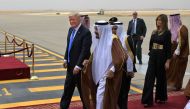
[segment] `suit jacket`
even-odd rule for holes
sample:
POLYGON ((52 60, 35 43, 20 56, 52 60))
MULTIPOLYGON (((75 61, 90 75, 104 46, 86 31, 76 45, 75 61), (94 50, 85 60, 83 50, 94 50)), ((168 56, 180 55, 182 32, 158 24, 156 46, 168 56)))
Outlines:
MULTIPOLYGON (((82 64, 84 60, 89 58, 90 56, 90 48, 92 43, 92 39, 91 32, 86 28, 82 25, 81 25, 78 30, 74 38, 71 49, 70 50, 70 60, 69 64, 68 64, 71 69, 73 69, 76 65, 82 68, 83 66, 82 64)), ((69 28, 67 39, 67 45, 64 59, 67 60, 68 60, 68 51, 70 39, 71 34, 73 29, 71 28, 69 28)))
MULTIPOLYGON (((147 29, 145 23, 143 19, 137 18, 136 31, 136 35, 139 36, 144 36, 145 37, 147 29)), ((127 31, 127 35, 129 35, 130 37, 131 34, 133 22, 133 18, 130 22, 129 20, 128 30, 127 31)))

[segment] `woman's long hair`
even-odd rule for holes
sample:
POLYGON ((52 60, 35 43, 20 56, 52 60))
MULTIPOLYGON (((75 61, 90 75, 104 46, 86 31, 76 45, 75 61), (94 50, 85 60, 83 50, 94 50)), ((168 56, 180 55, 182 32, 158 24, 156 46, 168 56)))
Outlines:
POLYGON ((160 28, 157 24, 158 19, 160 18, 162 23, 163 23, 162 31, 164 31, 168 30, 168 19, 167 15, 163 14, 162 14, 158 15, 158 17, 156 19, 156 24, 157 30, 160 28))

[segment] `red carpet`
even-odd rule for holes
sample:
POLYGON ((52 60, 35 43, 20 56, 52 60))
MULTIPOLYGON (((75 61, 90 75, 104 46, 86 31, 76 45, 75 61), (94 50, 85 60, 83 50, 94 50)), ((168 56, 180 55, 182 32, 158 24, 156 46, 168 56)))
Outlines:
MULTIPOLYGON (((185 105, 186 105, 187 101, 186 97, 183 95, 183 91, 178 91, 180 92, 170 92, 169 94, 169 98, 167 103, 165 104, 154 104, 154 106, 150 108, 147 109, 184 109, 185 105)), ((140 103, 141 95, 137 94, 139 95, 129 95, 129 103, 128 101, 129 106, 128 109, 144 109, 143 105, 140 103)), ((59 103, 55 103, 57 104, 47 104, 32 106, 25 107, 9 108, 12 109, 59 109, 59 103)), ((82 105, 80 101, 76 101, 78 102, 72 102, 69 109, 81 109, 82 105)))
MULTIPOLYGON (((182 95, 178 96, 173 96, 169 97, 168 102, 165 104, 156 104, 156 103, 153 105, 154 106, 147 109, 184 109, 185 105, 186 105, 187 101, 186 97, 182 95)), ((142 109, 144 108, 142 104, 141 106, 141 102, 139 100, 137 101, 130 101, 129 104, 129 109, 142 109)))
POLYGON ((14 57, 0 57, 0 80, 4 80, 17 79, 30 78, 30 68, 24 63, 18 60, 14 57))

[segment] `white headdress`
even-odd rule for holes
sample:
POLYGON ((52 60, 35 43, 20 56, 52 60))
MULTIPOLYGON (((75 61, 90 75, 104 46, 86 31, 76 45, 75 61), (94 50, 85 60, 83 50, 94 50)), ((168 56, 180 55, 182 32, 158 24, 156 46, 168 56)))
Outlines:
POLYGON ((125 45, 125 39, 127 36, 126 32, 124 31, 124 27, 122 22, 114 22, 114 25, 118 26, 117 27, 117 35, 119 38, 123 46, 125 45))
POLYGON ((99 81, 105 74, 108 68, 112 62, 112 54, 111 50, 112 46, 112 33, 111 26, 107 24, 109 23, 105 21, 97 21, 95 24, 95 26, 97 29, 100 37, 97 42, 93 53, 92 71, 92 74, 94 82, 97 84, 99 81))

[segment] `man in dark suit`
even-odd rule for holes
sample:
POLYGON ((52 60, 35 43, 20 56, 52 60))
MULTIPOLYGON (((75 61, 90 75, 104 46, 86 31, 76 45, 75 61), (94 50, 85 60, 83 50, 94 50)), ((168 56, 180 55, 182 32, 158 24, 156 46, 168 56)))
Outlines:
MULTIPOLYGON (((81 90, 81 71, 83 67, 82 62, 90 57, 90 49, 92 41, 92 39, 91 32, 80 23, 80 15, 76 13, 70 16, 69 15, 69 20, 71 27, 69 28, 67 40, 67 46, 64 59, 64 63, 63 65, 66 69, 67 67, 67 73, 64 87, 64 91, 63 96, 62 96, 60 105, 61 109, 68 109, 70 104, 71 100, 75 87, 76 86, 77 86, 80 96, 82 102, 83 102, 81 90)), ((85 106, 83 106, 84 108, 85 109, 85 106)))
POLYGON ((139 60, 139 64, 142 64, 142 50, 141 46, 144 38, 146 34, 147 29, 145 23, 143 19, 139 18, 137 18, 137 12, 134 12, 133 15, 133 19, 130 21, 129 22, 127 33, 128 36, 132 37, 133 41, 133 42, 134 48, 133 46, 135 53, 135 57, 137 54, 137 59, 139 60))

